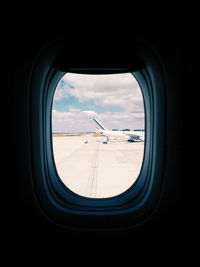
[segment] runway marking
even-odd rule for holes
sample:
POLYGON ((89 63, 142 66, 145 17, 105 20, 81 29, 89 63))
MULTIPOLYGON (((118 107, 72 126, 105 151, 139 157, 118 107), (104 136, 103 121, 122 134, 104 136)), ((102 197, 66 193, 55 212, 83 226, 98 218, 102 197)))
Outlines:
POLYGON ((88 180, 88 182, 86 188, 86 195, 92 197, 96 197, 97 193, 97 185, 98 171, 98 167, 99 149, 99 143, 96 142, 94 153, 93 160, 92 158, 91 171, 88 180))
MULTIPOLYGON (((92 136, 87 138, 89 143, 84 143, 84 138, 79 139, 67 137, 62 142, 56 142, 54 147, 55 151, 55 161, 58 174, 65 185, 74 192, 82 196, 93 198, 103 198, 117 195, 130 187, 136 180, 140 171, 144 150, 142 145, 137 143, 133 144, 118 142, 111 142, 106 145, 101 143, 103 139, 95 138, 92 136), (59 151, 61 151, 61 157, 59 157, 59 151)), ((57 139, 53 140, 57 141, 57 139)))

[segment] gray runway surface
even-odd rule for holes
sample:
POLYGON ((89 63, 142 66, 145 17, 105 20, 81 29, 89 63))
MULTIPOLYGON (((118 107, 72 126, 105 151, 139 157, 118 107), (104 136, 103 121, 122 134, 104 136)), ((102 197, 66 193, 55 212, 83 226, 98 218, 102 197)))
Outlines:
POLYGON ((91 135, 86 136, 77 136, 57 137, 53 137, 54 156, 58 173, 62 181, 69 189, 78 194, 86 197, 95 198, 103 198, 115 196, 127 190, 136 180, 139 174, 142 165, 144 146, 144 142, 138 142, 130 143, 125 141, 113 140, 107 144, 103 144, 104 137, 95 137, 91 135), (84 143, 85 139, 89 140, 87 144, 84 143))

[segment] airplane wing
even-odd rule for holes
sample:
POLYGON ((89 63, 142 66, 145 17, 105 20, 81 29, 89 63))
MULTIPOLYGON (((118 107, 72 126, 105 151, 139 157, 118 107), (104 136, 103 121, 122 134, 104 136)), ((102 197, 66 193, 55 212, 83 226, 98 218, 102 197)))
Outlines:
POLYGON ((136 133, 125 131, 126 132, 122 132, 131 138, 129 139, 136 140, 144 140, 144 132, 138 133, 140 134, 136 133))

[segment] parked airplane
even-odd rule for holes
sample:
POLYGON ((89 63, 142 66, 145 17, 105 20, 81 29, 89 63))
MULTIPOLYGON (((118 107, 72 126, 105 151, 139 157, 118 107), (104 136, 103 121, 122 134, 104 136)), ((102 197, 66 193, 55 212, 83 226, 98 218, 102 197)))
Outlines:
POLYGON ((106 136, 106 141, 102 143, 107 143, 110 139, 111 138, 119 138, 125 140, 129 140, 127 141, 133 142, 137 140, 140 141, 144 141, 144 131, 121 131, 117 130, 115 131, 111 131, 105 128, 97 119, 93 119, 98 126, 96 126, 96 132, 102 134, 106 136))

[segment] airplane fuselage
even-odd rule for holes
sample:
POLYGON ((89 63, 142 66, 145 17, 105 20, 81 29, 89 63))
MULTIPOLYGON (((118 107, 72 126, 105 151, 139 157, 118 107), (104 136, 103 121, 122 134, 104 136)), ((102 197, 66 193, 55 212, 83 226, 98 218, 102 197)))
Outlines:
POLYGON ((101 130, 97 130, 97 132, 104 135, 108 137, 118 138, 122 138, 126 140, 132 139, 143 140, 144 140, 144 134, 143 132, 138 134, 138 132, 130 131, 117 131, 101 130))

